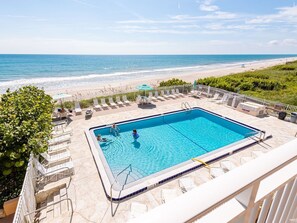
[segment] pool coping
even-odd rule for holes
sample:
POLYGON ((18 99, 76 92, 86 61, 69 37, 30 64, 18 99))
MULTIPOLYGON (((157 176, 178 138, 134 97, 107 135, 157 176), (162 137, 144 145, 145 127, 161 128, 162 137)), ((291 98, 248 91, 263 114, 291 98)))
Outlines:
MULTIPOLYGON (((204 166, 202 163, 194 162, 191 160, 186 161, 174 166, 150 175, 124 186, 117 184, 112 174, 109 166, 105 158, 103 153, 95 143, 96 139, 93 133, 92 135, 90 130, 107 127, 111 125, 101 125, 99 126, 93 126, 85 129, 85 134, 101 180, 106 196, 114 201, 120 201, 128 199, 140 193, 153 188, 159 185, 204 166), (111 184, 110 178, 114 180, 111 184)), ((202 155, 194 158, 196 158, 210 164, 216 161, 232 154, 240 151, 256 143, 260 140, 260 136, 264 131, 248 125, 223 116, 199 107, 193 107, 192 109, 203 111, 227 120, 259 132, 255 136, 259 135, 259 139, 257 140, 253 137, 249 137, 228 145, 202 155)), ((186 110, 176 110, 173 111, 132 119, 115 122, 115 124, 120 124, 138 121, 169 114, 183 112, 186 110)))

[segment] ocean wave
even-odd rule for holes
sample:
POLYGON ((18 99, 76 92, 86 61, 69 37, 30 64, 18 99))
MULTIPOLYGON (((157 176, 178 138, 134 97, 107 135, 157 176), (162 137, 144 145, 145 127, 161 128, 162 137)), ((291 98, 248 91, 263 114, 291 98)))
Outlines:
POLYGON ((161 69, 143 70, 136 71, 122 72, 109 73, 97 74, 92 74, 77 76, 68 76, 56 77, 36 78, 20 79, 7 81, 3 82, 0 83, 0 87, 4 87, 16 85, 38 84, 50 83, 59 82, 85 80, 93 79, 98 78, 110 78, 120 76, 126 76, 140 74, 154 74, 158 72, 158 73, 174 71, 182 71, 192 69, 198 69, 204 67, 202 66, 194 66, 190 67, 186 67, 168 68, 161 69))

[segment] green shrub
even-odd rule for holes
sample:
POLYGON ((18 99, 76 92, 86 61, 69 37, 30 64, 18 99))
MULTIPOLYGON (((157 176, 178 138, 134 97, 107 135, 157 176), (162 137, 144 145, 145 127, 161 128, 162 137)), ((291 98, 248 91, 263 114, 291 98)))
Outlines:
POLYGON ((210 77, 198 80, 199 84, 207 85, 218 88, 224 89, 229 91, 236 92, 239 88, 241 93, 270 100, 275 100, 284 103, 295 105, 297 105, 296 97, 297 87, 297 61, 293 61, 284 65, 279 65, 261 70, 244 72, 245 73, 234 74, 221 77, 210 77))
POLYGON ((180 79, 174 78, 171 79, 166 81, 164 81, 160 82, 159 87, 174 86, 182 85, 187 84, 191 84, 180 79))
MULTIPOLYGON (((11 184, 14 186, 5 187, 4 192, 2 190, 1 195, 1 201, 6 200, 2 196, 6 196, 10 198, 14 197, 21 187, 22 180, 18 180, 20 176, 24 176, 31 152, 38 154, 47 150, 48 145, 47 141, 49 138, 52 130, 51 117, 53 109, 52 98, 44 93, 44 91, 32 86, 26 86, 13 92, 7 90, 6 94, 3 94, 0 103, 0 169, 1 183, 16 182, 11 184)), ((0 188, 4 187, 2 184, 0 188)))

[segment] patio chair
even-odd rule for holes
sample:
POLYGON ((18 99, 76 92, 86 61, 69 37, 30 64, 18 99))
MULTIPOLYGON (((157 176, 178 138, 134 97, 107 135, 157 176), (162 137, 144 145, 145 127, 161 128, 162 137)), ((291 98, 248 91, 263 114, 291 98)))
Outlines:
POLYGON ((50 146, 62 143, 69 142, 70 144, 71 140, 71 136, 68 134, 69 135, 64 135, 57 137, 53 138, 49 140, 48 141, 49 146, 50 146))
POLYGON ((61 144, 60 144, 49 146, 47 152, 50 153, 54 153, 59 152, 64 150, 69 149, 69 145, 67 143, 63 143, 61 144))
POLYGON ((219 100, 220 93, 219 95, 219 93, 215 93, 213 97, 212 99, 211 97, 211 101, 215 101, 219 100))
POLYGON ((161 90, 161 96, 166 99, 169 99, 169 96, 167 94, 166 96, 163 90, 161 90))
POLYGON ((222 98, 214 102, 218 104, 222 104, 226 102, 227 102, 229 95, 228 94, 224 94, 222 98))
POLYGON ((116 104, 114 102, 112 97, 109 97, 109 103, 111 107, 116 107, 116 104))
POLYGON ((176 94, 177 94, 182 97, 186 96, 178 91, 180 90, 178 89, 179 88, 175 89, 176 94))
POLYGON ((193 189, 197 186, 196 185, 193 180, 193 179, 189 177, 185 177, 180 179, 179 180, 179 185, 183 193, 184 193, 193 189))
POLYGON ((153 92, 149 92, 149 99, 150 97, 152 101, 157 101, 158 100, 154 95, 153 97, 153 92))
POLYGON ((228 160, 224 160, 220 162, 220 165, 222 169, 226 172, 227 172, 235 168, 236 168, 236 166, 232 161, 228 160))
POLYGON ((211 167, 210 166, 209 171, 211 178, 216 178, 224 174, 225 173, 223 169, 219 167, 211 167))
POLYGON ((53 163, 64 160, 68 160, 70 157, 70 151, 66 149, 64 152, 62 152, 55 154, 52 155, 47 153, 42 153, 40 154, 47 162, 52 164, 53 163))
POLYGON ((105 98, 101 98, 101 104, 102 108, 108 108, 108 106, 105 100, 105 98))
POLYGON ((155 97, 160 100, 163 101, 165 100, 165 98, 161 96, 158 95, 158 91, 155 91, 155 97))
POLYGON ((177 190, 175 189, 162 189, 161 192, 161 197, 162 203, 165 203, 171 200, 172 200, 178 196, 177 190))
POLYGON ((136 103, 139 104, 140 104, 142 99, 140 95, 137 95, 136 99, 136 103))
POLYGON ((130 101, 128 100, 126 95, 123 95, 122 97, 122 101, 126 104, 130 104, 130 101))
POLYGON ((65 174, 73 174, 73 167, 74 169, 73 162, 71 161, 69 161, 62 164, 57 165, 50 167, 43 166, 36 158, 35 161, 35 165, 37 169, 40 174, 40 176, 45 177, 49 177, 60 174, 64 173, 65 174))
POLYGON ((169 93, 171 92, 168 90, 166 90, 166 95, 171 98, 174 99, 176 98, 176 96, 169 93))
POLYGON ((51 134, 53 138, 58 137, 64 135, 72 135, 73 133, 73 131, 71 127, 62 127, 64 126, 59 127, 55 126, 54 129, 51 134))
POLYGON ((78 101, 75 101, 75 106, 74 111, 76 115, 81 114, 82 114, 82 110, 78 101))
POLYGON ((101 107, 98 102, 98 99, 96 98, 93 99, 93 104, 94 110, 100 110, 101 108, 101 107))
POLYGON ((195 91, 197 90, 193 91, 192 90, 191 95, 192 97, 200 99, 202 95, 202 92, 200 91, 195 91))
POLYGON ((117 105, 122 106, 125 104, 120 100, 120 96, 116 96, 116 101, 117 105))
POLYGON ((245 156, 247 157, 241 157, 240 159, 240 163, 243 164, 244 164, 252 160, 253 160, 253 158, 249 156, 245 156))
POLYGON ((171 95, 176 96, 174 97, 179 97, 179 93, 178 95, 175 91, 175 89, 171 89, 171 95))
POLYGON ((135 218, 143 214, 148 211, 147 205, 140 203, 136 202, 132 202, 130 208, 130 218, 135 218))
POLYGON ((259 150, 256 150, 251 152, 252 157, 256 158, 263 155, 264 153, 265 155, 265 153, 259 150))

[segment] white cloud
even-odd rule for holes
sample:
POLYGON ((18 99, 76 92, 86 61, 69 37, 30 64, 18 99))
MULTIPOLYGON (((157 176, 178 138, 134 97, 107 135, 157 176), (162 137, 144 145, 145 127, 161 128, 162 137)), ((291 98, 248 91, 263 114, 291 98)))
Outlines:
POLYGON ((281 43, 277 40, 272 40, 267 43, 270 45, 279 45, 281 43))
POLYGON ((200 3, 199 8, 201 11, 205 11, 209 12, 218 11, 219 9, 220 8, 216 5, 212 4, 213 1, 211 0, 205 0, 197 2, 200 3))
POLYGON ((281 40, 272 40, 268 42, 268 45, 272 45, 273 46, 277 45, 282 46, 297 46, 297 39, 285 39, 281 40))
POLYGON ((287 7, 277 8, 277 13, 273 14, 264 15, 258 16, 256 18, 248 20, 247 23, 257 24, 274 23, 278 22, 291 23, 297 23, 297 6, 293 6, 291 7, 287 7))

